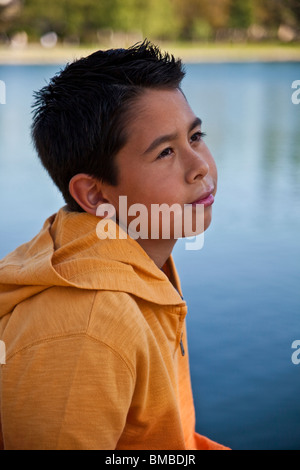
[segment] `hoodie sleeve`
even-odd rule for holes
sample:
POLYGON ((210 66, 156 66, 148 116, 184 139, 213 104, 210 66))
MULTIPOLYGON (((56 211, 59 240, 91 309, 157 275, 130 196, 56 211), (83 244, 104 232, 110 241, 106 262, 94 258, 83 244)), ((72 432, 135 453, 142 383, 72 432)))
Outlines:
POLYGON ((124 428, 133 393, 134 385, 133 376, 129 367, 120 356, 107 345, 86 335, 76 335, 68 337, 54 339, 35 346, 24 352, 17 354, 6 367, 4 380, 9 380, 15 386, 6 388, 14 391, 2 399, 6 402, 5 412, 10 418, 5 420, 9 429, 5 430, 6 441, 4 446, 8 449, 61 450, 111 450, 115 449, 124 428), (15 377, 9 373, 9 369, 21 371, 14 361, 25 362, 26 366, 21 376, 15 377))

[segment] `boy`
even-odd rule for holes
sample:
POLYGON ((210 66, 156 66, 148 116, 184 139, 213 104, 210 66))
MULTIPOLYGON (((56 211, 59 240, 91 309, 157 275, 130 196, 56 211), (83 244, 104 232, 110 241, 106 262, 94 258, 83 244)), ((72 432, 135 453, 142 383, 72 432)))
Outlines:
POLYGON ((189 204, 193 209, 194 223, 197 205, 204 208, 204 230, 210 225, 212 206, 217 185, 217 173, 214 161, 202 139, 201 120, 194 115, 179 87, 184 75, 181 63, 148 42, 125 50, 99 51, 68 66, 36 95, 35 111, 32 134, 41 161, 64 196, 67 206, 47 220, 41 232, 30 242, 20 247, 0 262, 0 337, 6 346, 6 364, 1 366, 1 420, 0 447, 7 449, 101 449, 140 450, 224 449, 223 447, 195 433, 194 407, 190 383, 185 324, 186 308, 171 255, 176 239, 172 230, 168 238, 162 236, 160 223, 157 235, 151 237, 151 218, 149 218, 149 237, 128 237, 125 230, 134 219, 128 211, 127 223, 121 222, 120 197, 126 196, 128 207, 141 203, 151 214, 152 204, 189 204), (110 220, 105 227, 99 226, 99 210, 107 207, 115 207, 118 236, 113 236, 116 223, 110 220))

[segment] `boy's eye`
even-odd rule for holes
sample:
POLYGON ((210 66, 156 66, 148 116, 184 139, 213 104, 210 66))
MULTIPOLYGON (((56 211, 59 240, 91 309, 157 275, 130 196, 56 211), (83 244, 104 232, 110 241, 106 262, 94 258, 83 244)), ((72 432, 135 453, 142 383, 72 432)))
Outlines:
POLYGON ((193 134, 191 138, 191 141, 194 142, 200 142, 206 135, 206 134, 202 132, 198 132, 194 134, 193 134))
POLYGON ((162 152, 161 153, 157 158, 158 159, 162 159, 166 157, 171 156, 173 154, 173 150, 172 148, 168 148, 166 149, 162 152))
MULTIPOLYGON (((200 142, 206 135, 205 133, 199 131, 192 135, 192 136, 190 140, 192 143, 196 142, 200 142)), ((164 158, 172 156, 174 152, 173 148, 166 148, 157 158, 157 160, 164 159, 164 158)))

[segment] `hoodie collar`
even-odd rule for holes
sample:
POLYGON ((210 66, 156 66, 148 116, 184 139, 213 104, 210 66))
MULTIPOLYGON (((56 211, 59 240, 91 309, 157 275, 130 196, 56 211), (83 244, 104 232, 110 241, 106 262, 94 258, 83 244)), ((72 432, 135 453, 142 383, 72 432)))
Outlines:
POLYGON ((125 292, 153 303, 161 305, 175 305, 180 306, 184 305, 179 279, 171 256, 161 271, 137 242, 129 237, 112 221, 108 220, 108 231, 104 233, 103 229, 99 230, 99 217, 84 213, 68 212, 64 207, 57 214, 50 217, 45 223, 40 233, 30 242, 23 245, 0 262, 0 317, 10 312, 20 302, 52 286, 71 287, 89 290, 105 290, 125 292), (103 238, 107 235, 106 239, 99 239, 99 235, 103 238), (116 232, 119 236, 114 238, 116 232))

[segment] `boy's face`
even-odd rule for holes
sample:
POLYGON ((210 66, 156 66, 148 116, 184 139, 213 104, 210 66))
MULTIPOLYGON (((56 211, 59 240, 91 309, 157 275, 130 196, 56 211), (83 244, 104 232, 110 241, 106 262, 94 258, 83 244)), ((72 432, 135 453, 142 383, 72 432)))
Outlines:
POLYGON ((127 196, 127 203, 128 207, 136 203, 143 204, 150 212, 152 204, 180 204, 183 208, 185 204, 191 204, 197 201, 204 204, 204 230, 211 224, 213 196, 217 193, 217 170, 213 157, 202 139, 201 128, 201 121, 195 115, 180 90, 146 90, 134 106, 135 115, 127 125, 128 142, 117 155, 115 163, 118 169, 119 177, 118 186, 106 186, 106 196, 115 207, 118 219, 119 211, 119 196, 127 196))

